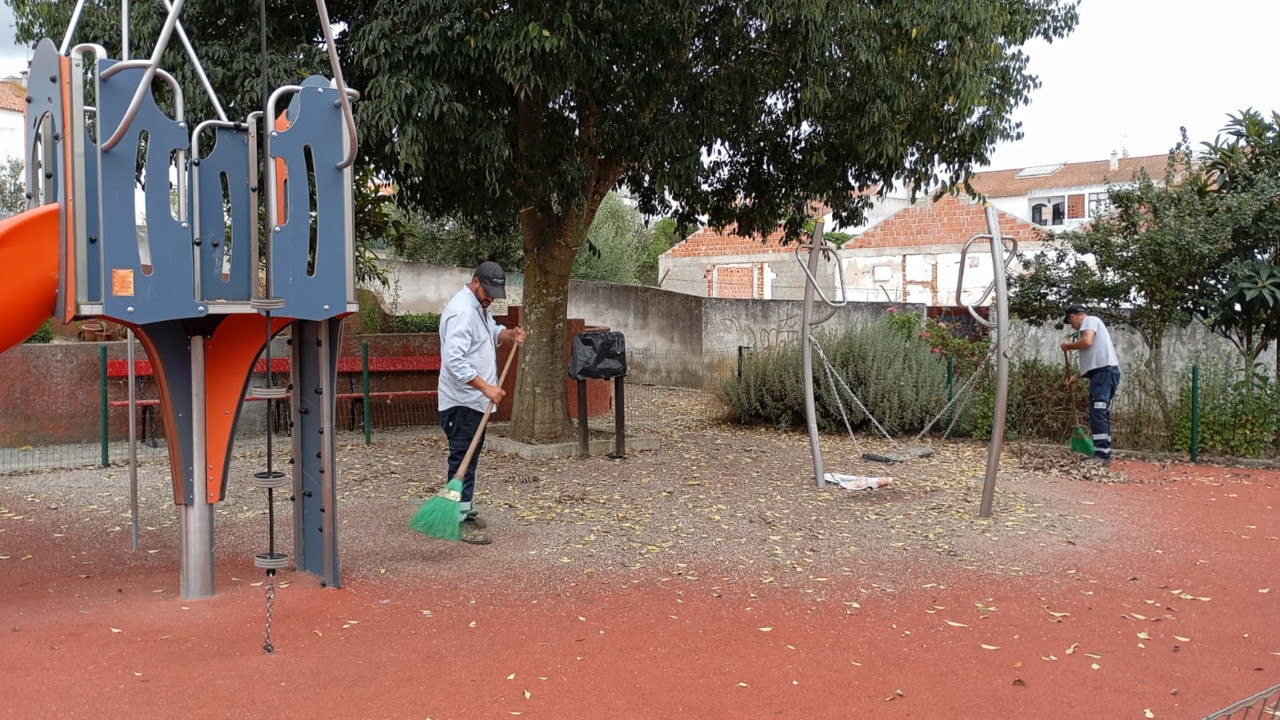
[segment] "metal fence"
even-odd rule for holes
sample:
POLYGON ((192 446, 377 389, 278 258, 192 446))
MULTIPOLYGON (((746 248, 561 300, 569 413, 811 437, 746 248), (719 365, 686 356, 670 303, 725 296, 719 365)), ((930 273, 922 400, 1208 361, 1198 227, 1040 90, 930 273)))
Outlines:
POLYGON ((1280 685, 1276 685, 1247 698, 1208 716, 1203 720, 1273 720, 1280 715, 1280 685))

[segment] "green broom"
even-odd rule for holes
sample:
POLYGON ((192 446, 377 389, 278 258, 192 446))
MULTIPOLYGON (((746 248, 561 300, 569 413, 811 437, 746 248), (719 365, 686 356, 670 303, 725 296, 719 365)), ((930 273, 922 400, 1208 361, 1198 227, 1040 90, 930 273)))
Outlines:
MULTIPOLYGON (((1069 443, 1071 450, 1089 456, 1094 456, 1095 448, 1091 435, 1080 423, 1074 387, 1069 387, 1073 417, 1073 427, 1070 434, 1069 443)), ((1069 380, 1072 375, 1067 351, 1063 351, 1066 376, 1069 380)))
MULTIPOLYGON (((463 486, 463 478, 494 408, 494 403, 490 402, 455 475, 437 495, 424 503, 410 520, 408 524, 411 529, 430 537, 446 540, 461 541, 460 503, 463 486)), ((513 359, 518 351, 514 347, 509 354, 498 382, 500 388, 503 384, 513 359)))

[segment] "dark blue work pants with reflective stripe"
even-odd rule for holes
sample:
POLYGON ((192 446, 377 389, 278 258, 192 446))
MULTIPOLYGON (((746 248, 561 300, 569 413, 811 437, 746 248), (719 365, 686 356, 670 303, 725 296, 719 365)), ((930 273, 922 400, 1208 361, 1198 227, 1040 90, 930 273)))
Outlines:
POLYGON ((1103 368, 1097 368, 1084 375, 1089 382, 1090 411, 1089 416, 1091 431, 1095 449, 1095 457, 1109 462, 1112 452, 1112 443, 1110 413, 1110 408, 1121 378, 1121 371, 1116 365, 1103 368))
MULTIPOLYGON (((440 412, 440 423, 448 440, 449 453, 447 481, 455 476, 458 470, 483 417, 483 413, 464 406, 455 406, 440 412)), ((484 439, 482 435, 463 477, 463 487, 461 495, 461 508, 464 512, 471 509, 475 483, 475 474, 484 439)))

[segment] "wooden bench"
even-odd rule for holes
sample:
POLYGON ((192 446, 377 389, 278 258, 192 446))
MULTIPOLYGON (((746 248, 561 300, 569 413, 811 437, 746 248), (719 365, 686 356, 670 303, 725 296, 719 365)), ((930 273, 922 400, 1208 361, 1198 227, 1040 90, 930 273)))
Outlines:
MULTIPOLYGON (((155 411, 160 402, 158 398, 148 398, 147 393, 153 373, 152 364, 147 360, 135 360, 136 394, 135 403, 139 411, 142 441, 148 442, 148 424, 150 428, 150 444, 152 448, 157 446, 155 411)), ((107 365, 107 377, 113 379, 128 378, 128 360, 108 360, 107 365)), ((108 402, 108 407, 129 407, 129 400, 112 400, 108 402)))
MULTIPOLYGON (((147 391, 154 373, 150 360, 135 360, 135 375, 137 383, 137 405, 143 423, 142 440, 148 440, 147 423, 151 423, 150 443, 154 448, 157 444, 155 412, 160 399, 147 397, 147 391)), ((441 366, 441 358, 437 355, 369 357, 369 375, 400 372, 438 372, 441 366)), ((349 430, 355 428, 358 411, 362 410, 365 396, 361 389, 363 368, 361 357, 340 357, 338 364, 338 373, 347 375, 349 391, 337 393, 334 400, 350 400, 349 430)), ((437 390, 399 390, 369 392, 370 402, 376 399, 390 403, 397 398, 426 398, 438 396, 437 390)), ((128 360, 108 360, 107 365, 107 377, 113 379, 128 378, 128 360)), ((271 373, 287 376, 290 371, 290 359, 286 357, 272 357, 271 373)), ((267 370, 266 358, 259 358, 252 371, 257 374, 265 374, 267 370)), ((108 407, 127 407, 130 403, 126 400, 109 400, 108 407)), ((247 393, 245 401, 257 401, 262 399, 247 393)))

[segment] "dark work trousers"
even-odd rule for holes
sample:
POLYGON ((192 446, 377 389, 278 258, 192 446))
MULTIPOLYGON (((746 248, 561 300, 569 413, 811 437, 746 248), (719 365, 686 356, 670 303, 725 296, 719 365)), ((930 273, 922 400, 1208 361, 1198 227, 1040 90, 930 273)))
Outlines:
MULTIPOLYGON (((455 477, 466 453, 483 417, 482 412, 463 406, 455 406, 440 412, 440 424, 448 440, 449 453, 447 481, 455 477)), ((463 511, 471 508, 475 482, 475 473, 484 439, 483 433, 465 473, 461 498, 463 511)))
POLYGON ((1121 378, 1121 371, 1116 365, 1092 370, 1085 375, 1089 382, 1090 411, 1089 416, 1091 431, 1095 449, 1095 457, 1109 463, 1112 453, 1112 444, 1110 408, 1121 378))

